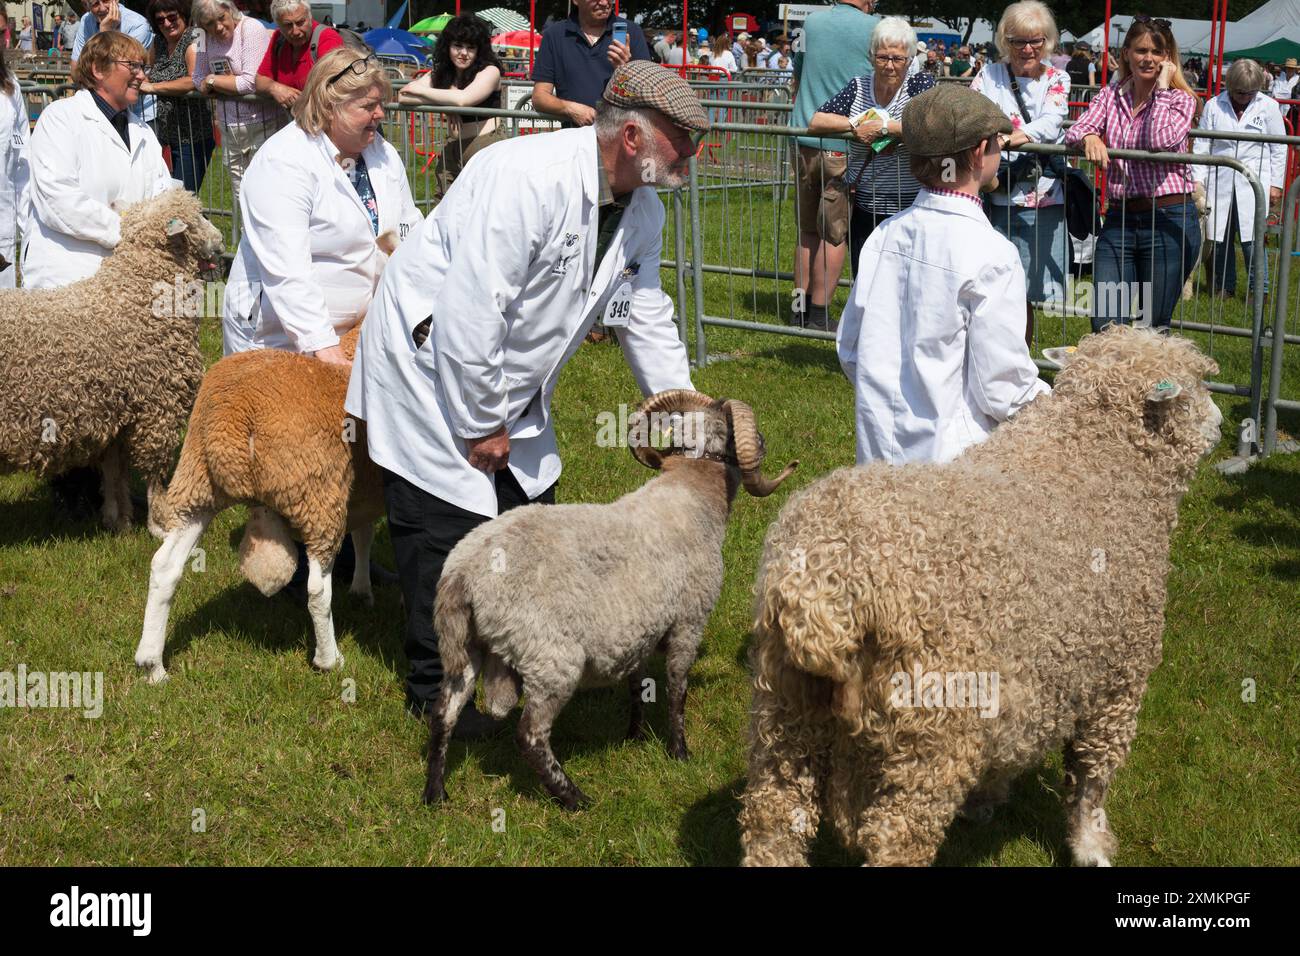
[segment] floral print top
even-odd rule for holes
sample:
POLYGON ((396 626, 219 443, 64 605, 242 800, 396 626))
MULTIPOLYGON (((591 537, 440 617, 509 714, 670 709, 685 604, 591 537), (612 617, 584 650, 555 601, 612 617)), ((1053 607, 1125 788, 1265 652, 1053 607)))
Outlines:
MULTIPOLYGON (((1025 133, 1031 141, 1043 143, 1061 143, 1065 137, 1062 126, 1067 117, 1071 79, 1065 71, 1044 62, 1039 78, 1017 77, 1017 83, 1030 116, 1023 116, 1010 85, 1010 73, 1006 63, 993 63, 986 66, 971 84, 971 89, 989 98, 1008 116, 1014 129, 1025 133)), ((993 203, 1000 205, 1012 204, 1031 208, 1063 203, 1062 186, 1049 174, 1045 173, 1036 184, 1022 182, 1013 189, 1009 198, 1004 188, 992 194, 993 203)), ((1003 155, 1013 163, 1022 153, 1012 151, 1003 155)))

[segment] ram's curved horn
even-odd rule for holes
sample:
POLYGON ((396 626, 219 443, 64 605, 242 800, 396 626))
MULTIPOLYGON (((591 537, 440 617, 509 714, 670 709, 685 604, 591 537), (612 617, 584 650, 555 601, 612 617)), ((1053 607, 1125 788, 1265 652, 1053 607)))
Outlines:
POLYGON ((733 436, 738 466, 741 472, 743 486, 751 496, 762 497, 770 494, 793 473, 799 463, 793 460, 775 479, 766 479, 760 471, 764 454, 762 439, 758 431, 753 411, 747 404, 734 400, 727 400, 723 404, 733 436))
MULTIPOLYGON (((717 411, 721 404, 704 394, 688 389, 673 389, 657 393, 644 400, 635 410, 629 420, 634 416, 644 416, 648 419, 651 414, 669 411, 689 412, 694 411, 717 411)), ((629 447, 637 461, 650 468, 658 469, 661 464, 661 457, 656 450, 649 445, 649 434, 648 429, 644 432, 645 444, 635 440, 636 436, 630 428, 629 447)))

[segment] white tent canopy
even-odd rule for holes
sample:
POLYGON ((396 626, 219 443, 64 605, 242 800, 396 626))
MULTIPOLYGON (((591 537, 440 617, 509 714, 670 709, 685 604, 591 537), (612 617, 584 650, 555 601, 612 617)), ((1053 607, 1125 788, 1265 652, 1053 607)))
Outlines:
MULTIPOLYGON (((1264 44, 1281 37, 1300 43, 1300 0, 1271 0, 1240 20, 1226 24, 1225 45, 1227 51, 1246 49, 1264 44)), ((1212 22, 1207 20, 1171 19, 1171 28, 1182 56, 1205 56, 1209 53, 1212 22)), ((1122 44, 1124 34, 1134 18, 1128 15, 1111 15, 1110 47, 1114 48, 1122 44)), ((1081 37, 1096 50, 1103 45, 1105 26, 1104 22, 1081 37)))

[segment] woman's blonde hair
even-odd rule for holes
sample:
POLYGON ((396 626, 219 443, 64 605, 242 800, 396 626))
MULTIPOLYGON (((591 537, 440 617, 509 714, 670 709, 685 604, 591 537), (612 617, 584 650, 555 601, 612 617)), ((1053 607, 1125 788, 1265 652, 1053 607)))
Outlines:
POLYGON ((358 73, 352 68, 354 64, 367 60, 367 55, 345 46, 336 49, 321 57, 311 69, 302 92, 293 107, 293 114, 299 126, 309 134, 319 134, 327 129, 335 111, 342 103, 364 95, 377 86, 380 90, 382 102, 388 102, 392 97, 392 85, 385 70, 376 59, 370 59, 363 73, 358 73))
POLYGON ((72 72, 73 81, 87 90, 94 90, 100 85, 95 76, 96 71, 102 76, 106 76, 115 66, 114 60, 129 60, 147 63, 147 56, 144 48, 138 40, 124 33, 116 31, 101 31, 92 36, 85 44, 72 72))
POLYGON ((1130 79, 1130 71, 1123 52, 1144 36, 1151 36, 1159 52, 1174 64, 1175 69, 1170 85, 1191 95, 1196 105, 1195 120, 1199 119, 1202 103, 1184 75, 1177 43, 1171 29, 1152 20, 1140 21, 1135 20, 1129 26, 1122 45, 1116 72, 1118 85, 1130 79))
POLYGON ((1040 60, 1045 60, 1054 52, 1059 41, 1059 33, 1052 11, 1039 0, 1019 0, 1006 8, 997 26, 994 39, 995 46, 1002 61, 1010 61, 1011 51, 1008 39, 1014 29, 1030 28, 1040 30, 1046 41, 1039 55, 1040 60))

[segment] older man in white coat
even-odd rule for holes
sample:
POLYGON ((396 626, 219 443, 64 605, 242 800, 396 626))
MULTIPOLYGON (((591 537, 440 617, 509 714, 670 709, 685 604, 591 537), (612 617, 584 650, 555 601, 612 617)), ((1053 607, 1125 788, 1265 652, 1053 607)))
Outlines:
MULTIPOLYGON (((661 232, 666 214, 654 186, 680 187, 708 118, 685 82, 654 64, 638 60, 619 67, 604 92, 594 126, 497 143, 475 157, 431 215, 389 261, 363 330, 345 408, 365 422, 371 458, 384 469, 389 526, 406 603, 407 707, 420 714, 433 705, 443 676, 431 611, 444 559, 462 537, 503 510, 531 502, 552 502, 561 464, 549 408, 560 372, 598 317, 617 332, 638 384, 646 394, 691 386, 686 351, 673 322, 673 304, 660 286, 661 232)), ((467 737, 491 730, 488 719, 467 709, 456 732, 467 737)))

